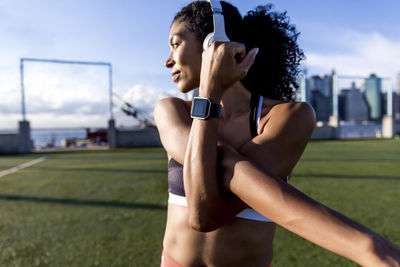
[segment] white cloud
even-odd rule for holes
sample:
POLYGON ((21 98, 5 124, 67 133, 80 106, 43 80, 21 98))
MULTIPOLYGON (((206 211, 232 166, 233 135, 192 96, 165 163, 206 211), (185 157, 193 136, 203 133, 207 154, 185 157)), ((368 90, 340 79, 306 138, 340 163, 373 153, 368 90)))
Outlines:
MULTIPOLYGON (((128 103, 138 110, 146 116, 153 117, 153 110, 155 105, 160 99, 168 97, 174 97, 185 98, 185 95, 181 93, 176 89, 164 90, 148 84, 139 83, 135 85, 128 90, 121 96, 122 100, 128 103)), ((117 124, 127 126, 133 125, 137 125, 138 121, 133 118, 122 113, 120 109, 123 105, 123 102, 116 97, 114 103, 115 107, 115 113, 117 124)))
POLYGON ((141 84, 137 84, 123 94, 123 99, 134 105, 136 107, 140 109, 144 110, 151 113, 153 109, 156 102, 163 98, 172 96, 179 97, 183 98, 185 96, 177 90, 171 90, 165 91, 160 88, 156 88, 149 85, 141 84))
MULTIPOLYGON (((24 67, 25 102, 26 106, 27 118, 33 127, 74 127, 87 125, 92 127, 99 126, 106 126, 109 115, 108 113, 109 107, 109 90, 108 69, 95 66, 85 66, 50 64, 37 64, 27 63, 24 67)), ((17 121, 21 119, 21 99, 19 69, 5 69, 0 75, 0 129, 14 128, 17 127, 17 121)))
POLYGON ((340 34, 330 33, 335 36, 338 42, 335 42, 338 46, 335 52, 330 51, 318 52, 306 51, 306 64, 310 69, 314 68, 328 72, 334 68, 339 75, 353 75, 368 76, 372 73, 376 73, 380 77, 391 77, 394 85, 396 81, 396 75, 400 70, 400 42, 393 41, 379 33, 362 33, 351 31, 345 31, 340 34))
POLYGON ((10 129, 14 130, 18 129, 18 120, 19 122, 22 118, 23 117, 19 114, 14 113, 12 114, 6 114, 0 111, 0 132, 3 130, 10 130, 10 129))
MULTIPOLYGON (((25 67, 25 88, 26 118, 31 122, 31 126, 35 128, 102 127, 106 126, 109 118, 109 106, 108 69, 104 68, 53 64, 37 64, 27 63, 25 67)), ((164 83, 164 77, 155 76, 152 81, 138 83, 128 89, 115 88, 114 91, 118 92, 122 99, 141 111, 152 117, 155 103, 162 98, 174 96, 182 98, 186 97, 176 89, 174 84, 164 83)), ((4 68, 0 75, 0 129, 18 128, 18 121, 22 119, 21 110, 21 97, 19 68, 11 69, 4 68)), ((122 102, 114 96, 114 116, 118 125, 131 126, 136 126, 139 122, 132 117, 128 116, 121 111, 122 102)))
POLYGON ((108 117, 103 114, 92 114, 88 115, 84 114, 79 114, 79 117, 75 114, 63 114, 45 113, 40 114, 32 114, 29 116, 30 126, 33 128, 86 128, 107 127, 107 121, 108 117))

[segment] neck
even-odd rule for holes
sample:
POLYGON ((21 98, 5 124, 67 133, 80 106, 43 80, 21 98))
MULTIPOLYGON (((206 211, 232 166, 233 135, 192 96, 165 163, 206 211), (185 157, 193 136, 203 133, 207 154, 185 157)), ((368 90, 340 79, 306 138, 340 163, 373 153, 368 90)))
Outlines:
MULTIPOLYGON (((236 116, 242 115, 250 112, 250 105, 251 93, 239 82, 238 82, 225 92, 222 98, 221 103, 223 107, 223 115, 226 119, 231 117, 236 116)), ((283 101, 279 100, 271 99, 264 97, 263 103, 263 107, 271 107, 283 101)))
POLYGON ((223 107, 223 116, 226 118, 239 115, 244 113, 248 113, 250 110, 250 102, 251 94, 239 81, 230 88, 225 92, 222 98, 221 103, 223 107))

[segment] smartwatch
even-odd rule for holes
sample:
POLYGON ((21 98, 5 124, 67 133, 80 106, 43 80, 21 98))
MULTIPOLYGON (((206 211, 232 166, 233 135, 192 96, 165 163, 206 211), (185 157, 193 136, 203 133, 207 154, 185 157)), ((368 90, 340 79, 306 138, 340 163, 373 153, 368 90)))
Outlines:
POLYGON ((208 98, 198 97, 194 97, 193 100, 191 110, 191 116, 192 118, 201 119, 206 120, 204 119, 211 118, 220 118, 221 114, 222 107, 220 104, 212 103, 210 99, 208 98))

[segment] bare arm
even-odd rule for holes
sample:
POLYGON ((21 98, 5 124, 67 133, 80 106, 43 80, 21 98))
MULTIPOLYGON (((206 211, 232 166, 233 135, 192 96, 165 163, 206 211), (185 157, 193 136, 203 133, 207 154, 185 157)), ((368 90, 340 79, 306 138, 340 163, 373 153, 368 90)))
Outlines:
MULTIPOLYGON (((218 177, 218 159, 217 144, 219 119, 209 119, 207 120, 194 120, 191 129, 185 157, 184 172, 185 191, 187 195, 190 225, 195 229, 201 231, 210 231, 216 229, 232 218, 246 206, 234 196, 223 194, 218 177)), ((252 161, 260 165, 263 169, 282 177, 288 176, 302 154, 315 125, 315 116, 311 107, 304 103, 285 103, 271 110, 267 125, 261 134, 241 147, 240 152, 250 157, 252 161)), ((246 73, 255 55, 254 51, 250 52, 242 62, 246 67, 237 66, 234 53, 241 50, 233 43, 234 48, 219 46, 213 46, 204 52, 203 57, 202 73, 200 87, 200 96, 212 98, 213 102, 219 103, 224 91, 214 89, 229 87, 229 78, 234 81, 246 73), (227 59, 220 55, 226 53, 227 59), (235 76, 235 69, 240 73, 235 76), (225 83, 216 82, 222 79, 225 83)), ((239 54, 239 58, 244 55, 239 54)))
POLYGON ((250 206, 283 227, 324 248, 366 266, 400 266, 400 249, 374 232, 341 214, 317 202, 278 178, 287 175, 287 171, 292 169, 301 155, 312 132, 315 122, 313 111, 305 104, 298 103, 289 105, 285 104, 275 109, 263 133, 244 145, 238 153, 232 149, 222 148, 222 163, 226 190, 230 190, 250 206))
POLYGON ((191 119, 189 113, 189 103, 177 98, 167 98, 159 101, 156 105, 154 111, 154 116, 162 144, 169 156, 173 157, 178 162, 183 165, 184 161, 185 151, 187 146, 191 123, 191 119))
MULTIPOLYGON (((219 119, 213 118, 205 120, 194 119, 191 127, 187 149, 185 154, 184 175, 184 182, 188 205, 189 217, 189 223, 195 230, 202 231, 210 231, 219 227, 227 221, 232 219, 237 213, 247 207, 236 196, 223 194, 218 177, 218 153, 217 148, 219 119)), ((199 92, 199 96, 210 98, 213 103, 220 103, 225 90, 229 88, 246 74, 254 60, 255 54, 255 50, 246 55, 244 46, 236 43, 213 44, 203 52, 199 92), (235 58, 240 58, 243 60, 239 64, 235 58)))
POLYGON ((364 266, 400 266, 400 249, 374 232, 339 213, 310 198, 274 175, 263 171, 246 157, 225 146, 223 150, 222 164, 227 174, 231 171, 231 177, 226 177, 228 181, 225 185, 234 193, 250 206, 283 227, 322 247, 356 262, 364 266))
MULTIPOLYGON (((315 116, 311 107, 304 103, 285 103, 276 106, 270 111, 270 115, 262 133, 245 144, 240 149, 240 153, 247 156, 252 163, 262 167, 262 170, 282 178, 289 175, 301 156, 312 133, 315 123, 315 116)), ((222 218, 231 218, 246 206, 240 205, 233 205, 225 200, 218 185, 218 180, 216 171, 219 167, 217 163, 217 158, 207 156, 216 152, 217 143, 214 138, 218 122, 214 120, 198 121, 198 130, 192 126, 191 137, 188 146, 185 162, 192 173, 186 172, 185 182, 192 178, 192 187, 191 196, 193 196, 195 205, 190 206, 195 216, 191 222, 195 229, 203 231, 213 230, 227 221, 222 218), (190 155, 190 163, 186 160, 190 155)), ((229 173, 229 169, 225 168, 224 172, 229 173)))
MULTIPOLYGON (((180 164, 184 165, 185 152, 187 147, 192 125, 192 121, 189 114, 190 107, 190 103, 177 98, 167 98, 158 102, 154 111, 155 120, 160 134, 161 141, 169 156, 174 158, 180 164)), ((214 164, 214 169, 208 168, 207 172, 203 172, 209 179, 201 184, 199 188, 209 187, 214 195, 214 201, 218 197, 218 204, 214 203, 208 207, 209 214, 202 214, 200 217, 206 219, 200 223, 193 220, 189 221, 195 230, 208 231, 214 230, 233 218, 239 212, 248 206, 227 190, 225 195, 222 194, 222 188, 219 177, 220 173, 217 174, 216 139, 210 138, 207 141, 207 147, 216 149, 211 153, 204 152, 193 153, 190 155, 214 155, 214 157, 205 157, 203 162, 210 164, 214 164), (214 140, 213 146, 208 144, 214 140)), ((194 203, 189 200, 191 195, 195 194, 197 184, 191 184, 189 189, 185 180, 185 191, 189 204, 194 203)), ((204 131, 210 130, 209 125, 205 127, 200 122, 200 128, 204 131)), ((206 133, 206 136, 216 136, 212 128, 210 132, 206 133)), ((189 211, 196 211, 193 207, 189 205, 189 211)), ((191 151, 195 150, 197 148, 191 147, 191 151)), ((199 176, 197 180, 202 183, 199 176)), ((199 127, 195 122, 194 127, 199 127)))
MULTIPOLYGON (((288 171, 287 166, 280 164, 276 165, 273 157, 264 156, 275 153, 263 153, 261 148, 266 147, 270 149, 277 147, 282 151, 286 150, 282 144, 280 148, 276 143, 286 143, 277 140, 266 131, 260 136, 242 147, 243 153, 240 154, 231 149, 223 148, 222 162, 227 189, 231 190, 247 203, 261 213, 287 229, 327 249, 365 266, 399 266, 399 259, 400 251, 397 247, 365 227, 330 209, 310 198, 284 182, 276 176, 271 174, 263 164, 272 164, 276 166, 274 172, 285 176, 288 171), (259 161, 259 155, 256 160, 249 157, 256 154, 264 154, 263 162, 259 161), (245 157, 244 153, 250 154, 250 150, 259 151, 245 157)), ((170 112, 164 119, 160 114, 156 115, 159 126, 163 118, 164 128, 160 132, 168 153, 177 158, 184 158, 185 142, 188 137, 190 129, 190 118, 178 119, 170 114, 184 114, 186 102, 178 99, 167 99, 158 104, 158 112, 165 114, 165 107, 170 112), (170 143, 165 138, 170 134, 175 137, 170 139, 179 141, 170 143), (179 130, 173 130, 174 127, 185 127, 179 130), (179 125, 171 125, 170 121, 177 123, 179 125)), ((289 127, 298 127, 292 119, 287 121, 288 125, 273 125, 271 119, 269 127, 280 127, 288 130, 288 132, 294 132, 289 127)), ((294 113, 292 117, 299 119, 302 114, 294 113)), ((304 120, 297 120, 306 129, 304 120)), ((282 132, 279 136, 286 136, 282 132)), ((290 146, 294 145, 289 142, 290 146)))

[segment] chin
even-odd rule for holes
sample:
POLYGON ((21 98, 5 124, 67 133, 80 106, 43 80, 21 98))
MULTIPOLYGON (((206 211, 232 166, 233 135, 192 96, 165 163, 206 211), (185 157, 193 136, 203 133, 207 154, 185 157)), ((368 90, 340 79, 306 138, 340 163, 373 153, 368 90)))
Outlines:
POLYGON ((178 82, 177 88, 178 86, 178 90, 182 93, 187 93, 199 87, 193 86, 189 86, 186 84, 179 84, 178 82))

